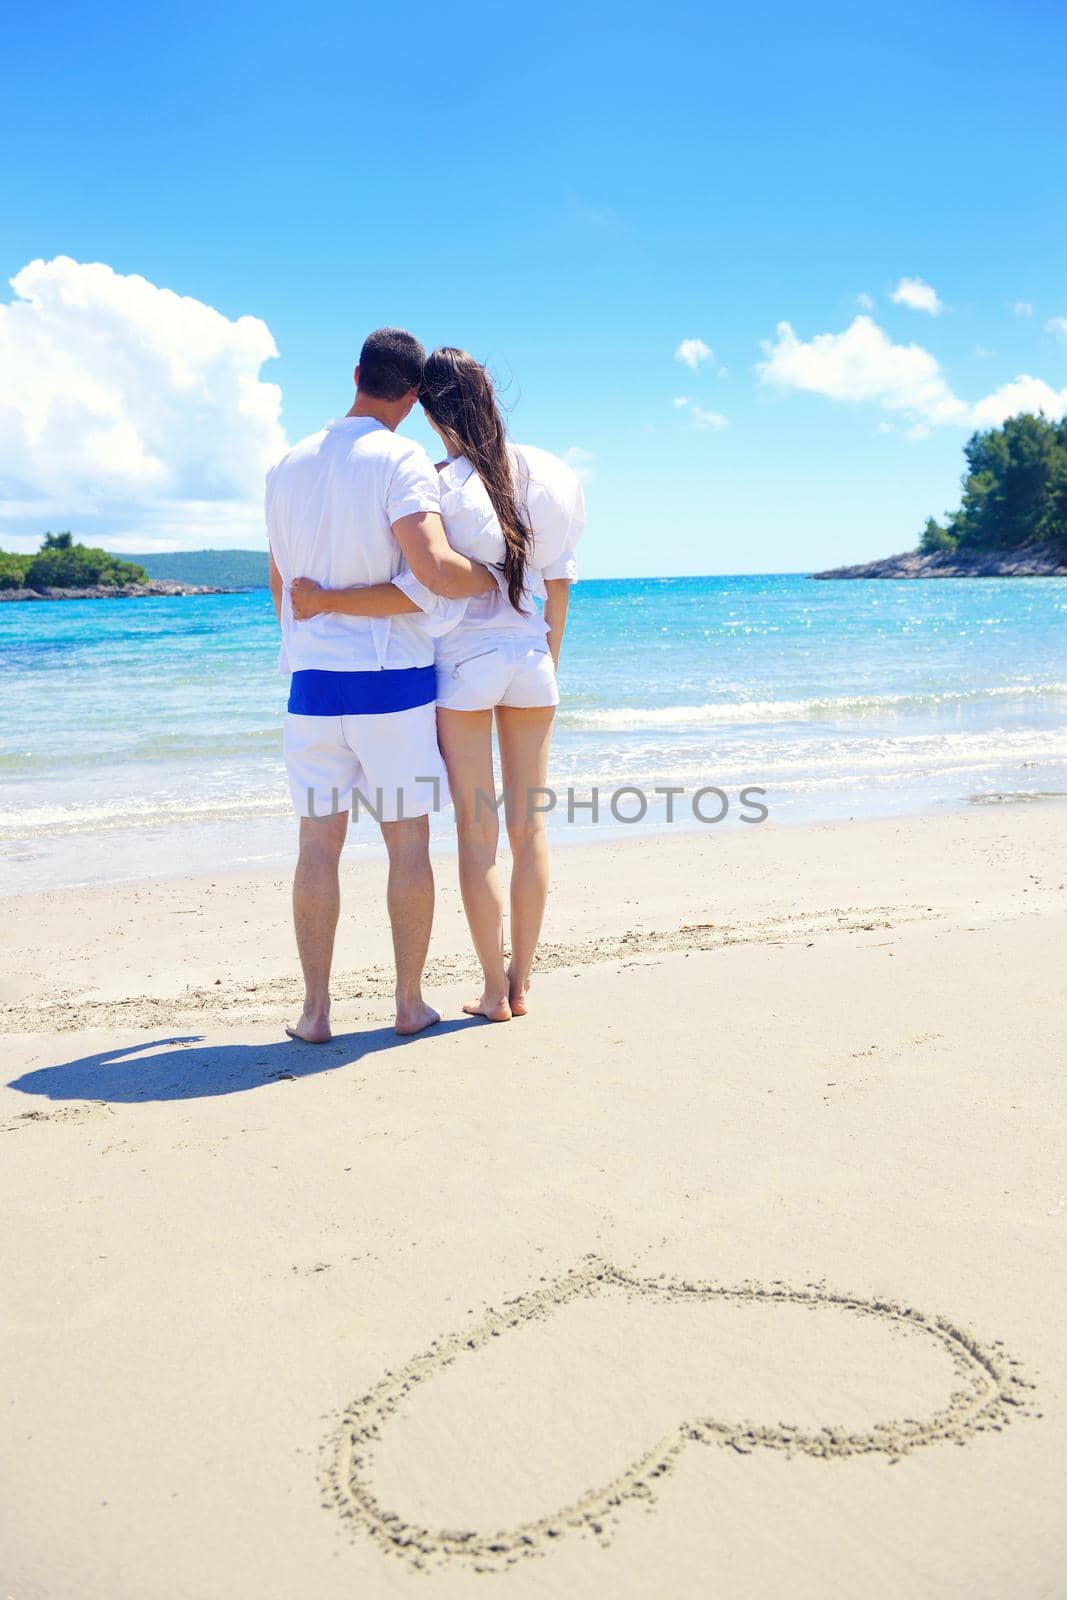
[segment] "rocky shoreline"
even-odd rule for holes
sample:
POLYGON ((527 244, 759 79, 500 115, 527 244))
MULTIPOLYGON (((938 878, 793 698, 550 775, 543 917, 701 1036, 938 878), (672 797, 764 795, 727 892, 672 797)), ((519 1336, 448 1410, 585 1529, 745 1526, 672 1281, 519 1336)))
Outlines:
POLYGON ((186 584, 171 580, 158 580, 145 583, 133 583, 122 585, 101 585, 78 588, 47 587, 39 589, 24 588, 0 590, 0 602, 72 600, 190 596, 235 593, 234 589, 186 584))
POLYGON ((1020 577, 1067 576, 1067 559, 1049 546, 1032 546, 1026 549, 966 555, 944 551, 926 555, 913 551, 861 564, 836 568, 811 574, 813 579, 941 579, 967 577, 1020 577))

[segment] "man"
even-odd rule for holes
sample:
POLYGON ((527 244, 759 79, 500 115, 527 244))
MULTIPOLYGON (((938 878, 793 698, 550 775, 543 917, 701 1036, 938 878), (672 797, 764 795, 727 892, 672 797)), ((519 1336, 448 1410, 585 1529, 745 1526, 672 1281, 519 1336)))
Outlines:
POLYGON ((351 806, 365 803, 378 818, 390 861, 387 898, 396 967, 396 1032, 412 1035, 440 1020, 422 996, 421 984, 433 916, 434 888, 428 848, 430 811, 440 805, 445 772, 437 746, 432 632, 455 602, 496 587, 489 572, 450 549, 440 517, 437 474, 423 448, 395 433, 417 400, 426 354, 416 339, 400 329, 381 329, 366 338, 355 370, 356 400, 348 413, 294 447, 268 474, 266 496, 271 591, 282 631, 282 662, 292 676, 284 745, 293 803, 300 818, 300 846, 293 891, 294 923, 305 984, 304 1012, 287 1033, 310 1044, 331 1039, 329 982, 339 906, 339 863, 351 806), (333 588, 385 584, 398 577, 405 583, 405 614, 367 617, 327 614, 296 622, 287 589, 300 576, 333 588))

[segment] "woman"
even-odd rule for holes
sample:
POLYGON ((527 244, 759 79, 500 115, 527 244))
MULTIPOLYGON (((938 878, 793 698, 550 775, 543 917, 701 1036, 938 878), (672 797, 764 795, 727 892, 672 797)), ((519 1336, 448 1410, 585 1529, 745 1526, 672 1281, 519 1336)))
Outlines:
MULTIPOLYGON (((444 444, 448 459, 439 464, 444 528, 454 549, 493 568, 498 589, 466 602, 462 619, 436 643, 438 732, 455 808, 461 893, 483 975, 482 993, 463 1010, 498 1022, 526 1013, 531 972, 548 892, 548 858, 543 806, 552 724, 559 697, 556 675, 575 567, 573 551, 585 520, 581 486, 573 470, 547 452, 508 443, 491 379, 483 366, 461 350, 442 347, 428 358, 420 397, 427 419, 444 444), (494 717, 499 741, 505 816, 513 857, 510 893, 511 964, 505 965, 503 946, 503 899, 496 861, 499 825, 495 796, 492 737, 494 717)), ((324 593, 312 585, 306 599, 302 582, 293 589, 294 607, 318 607, 324 593)), ((345 610, 359 605, 359 590, 343 592, 345 610)))
POLYGON ((436 642, 438 739, 448 772, 456 816, 461 893, 483 975, 482 994, 463 1009, 499 1022, 527 1012, 530 977, 548 892, 548 853, 542 809, 553 718, 559 698, 556 676, 575 568, 573 551, 585 520, 581 486, 572 469, 543 451, 508 444, 491 378, 483 367, 463 351, 446 347, 431 354, 419 395, 428 421, 444 444, 448 459, 441 465, 442 515, 449 542, 462 553, 489 563, 498 573, 498 591, 467 602, 461 622, 436 642), (505 815, 513 859, 510 892, 511 964, 505 969, 503 950, 503 901, 496 862, 499 817, 495 806, 492 736, 494 716, 499 744, 505 815))

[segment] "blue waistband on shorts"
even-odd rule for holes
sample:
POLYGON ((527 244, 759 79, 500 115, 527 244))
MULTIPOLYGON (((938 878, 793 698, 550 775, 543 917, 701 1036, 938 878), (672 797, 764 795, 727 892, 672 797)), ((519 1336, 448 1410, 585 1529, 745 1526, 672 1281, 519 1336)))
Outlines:
POLYGON ((329 716, 388 713, 412 709, 433 702, 436 698, 436 677, 434 665, 424 667, 362 671, 311 669, 297 671, 292 674, 288 711, 300 715, 329 716))

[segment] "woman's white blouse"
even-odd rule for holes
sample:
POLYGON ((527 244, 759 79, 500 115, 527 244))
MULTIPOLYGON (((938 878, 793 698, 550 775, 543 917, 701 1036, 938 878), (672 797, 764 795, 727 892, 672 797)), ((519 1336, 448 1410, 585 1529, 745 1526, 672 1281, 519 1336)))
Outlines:
POLYGON ((440 471, 441 513, 450 544, 459 552, 494 569, 499 590, 467 601, 462 618, 444 642, 450 648, 457 642, 455 635, 472 628, 527 632, 542 638, 547 628, 534 601, 545 599, 544 579, 577 580, 575 549, 586 520, 581 482, 571 467, 550 453, 535 447, 509 445, 519 511, 531 533, 527 554, 527 584, 521 613, 511 605, 500 568, 505 554, 504 537, 484 484, 467 458, 451 458, 440 471))

